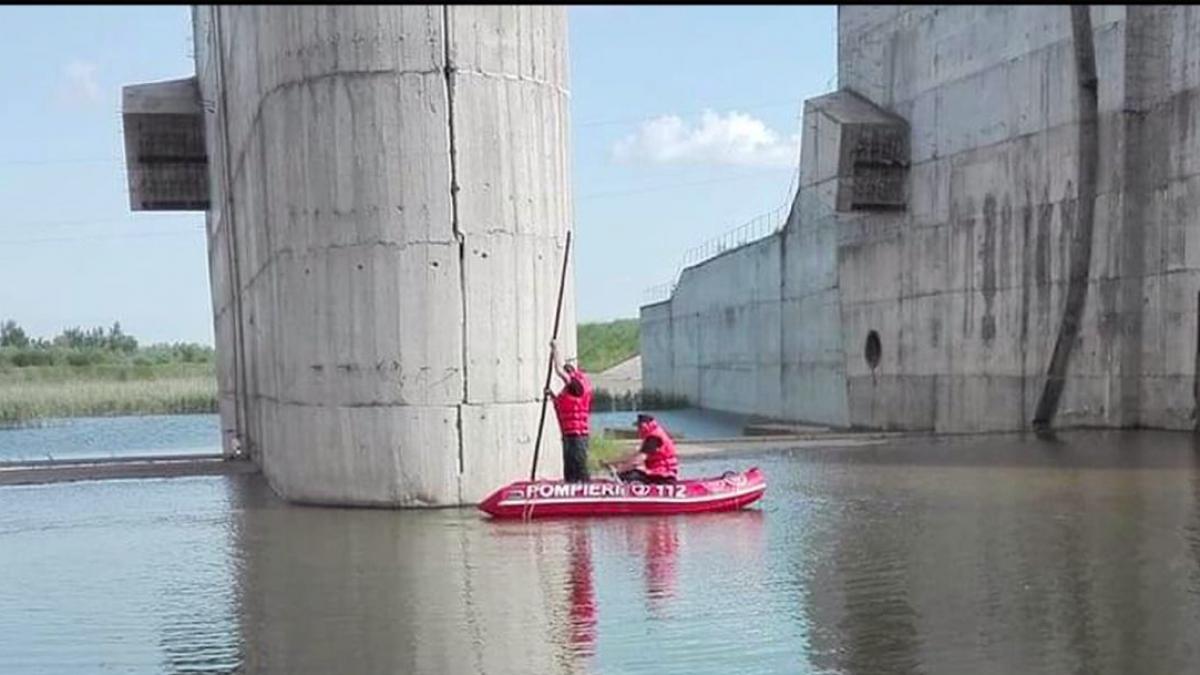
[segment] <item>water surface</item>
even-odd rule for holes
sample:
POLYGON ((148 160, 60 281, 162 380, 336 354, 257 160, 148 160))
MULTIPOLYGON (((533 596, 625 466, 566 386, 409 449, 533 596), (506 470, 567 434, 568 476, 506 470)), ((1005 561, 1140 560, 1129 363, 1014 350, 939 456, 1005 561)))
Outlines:
POLYGON ((1080 433, 1054 444, 1013 436, 904 441, 885 445, 685 460, 685 473, 710 473, 757 464, 767 472, 769 492, 757 508, 730 514, 503 523, 488 521, 472 510, 404 511, 295 507, 277 501, 258 476, 100 482, 0 489, 0 673, 132 672, 395 673, 1180 673, 1200 671, 1200 458, 1189 436, 1163 433, 1080 433))
POLYGON ((159 415, 63 418, 45 419, 26 426, 0 428, 0 463, 55 459, 86 459, 156 455, 219 454, 221 450, 219 418, 216 414, 191 414, 187 415, 159 415))
MULTIPOLYGON (((739 437, 748 418, 738 415, 692 408, 660 411, 647 411, 655 416, 670 433, 677 437, 693 440, 728 439, 739 437)), ((610 412, 593 412, 590 417, 593 433, 597 433, 599 429, 612 428, 632 430, 638 413, 634 411, 614 411, 610 412)))
MULTIPOLYGON (((162 455, 221 454, 220 418, 213 414, 61 418, 47 419, 26 426, 0 427, 0 463, 55 459, 127 458, 162 455)), ((694 409, 654 412, 672 432, 689 439, 731 438, 741 435, 743 418, 694 409)), ((631 429, 636 412, 604 412, 591 415, 592 424, 596 429, 617 427, 631 429)), ((548 410, 547 425, 554 425, 553 412, 548 410)))

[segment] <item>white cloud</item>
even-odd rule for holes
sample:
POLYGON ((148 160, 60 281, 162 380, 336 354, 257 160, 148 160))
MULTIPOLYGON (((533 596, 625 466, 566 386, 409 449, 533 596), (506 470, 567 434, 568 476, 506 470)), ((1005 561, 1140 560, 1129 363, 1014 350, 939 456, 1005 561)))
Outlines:
POLYGON ((100 102, 102 98, 102 91, 97 77, 98 67, 95 63, 77 60, 64 65, 61 71, 62 81, 60 88, 62 96, 67 102, 85 104, 92 104, 100 102))
POLYGON ((642 123, 636 132, 618 141, 612 148, 614 158, 621 161, 648 161, 658 163, 687 163, 790 168, 798 164, 799 134, 784 138, 761 121, 749 115, 733 111, 724 116, 707 109, 702 115, 698 125, 691 126, 678 116, 666 115, 642 123))

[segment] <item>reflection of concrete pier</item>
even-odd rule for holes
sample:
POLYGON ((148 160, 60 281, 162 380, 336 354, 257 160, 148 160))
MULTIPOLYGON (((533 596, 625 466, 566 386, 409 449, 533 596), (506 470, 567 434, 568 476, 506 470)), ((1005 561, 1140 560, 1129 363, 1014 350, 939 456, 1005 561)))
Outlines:
POLYGON ((284 505, 256 479, 250 489, 237 491, 234 527, 239 554, 236 582, 247 672, 298 673, 571 673, 564 661, 565 639, 555 640, 558 612, 567 608, 568 535, 560 529, 498 526, 451 511, 398 514, 388 510, 316 509, 284 505))
POLYGON ((803 568, 804 610, 813 628, 810 652, 817 667, 845 673, 911 672, 1104 673, 1194 671, 1200 654, 1194 626, 1200 615, 1200 491, 1194 477, 1198 461, 1186 435, 1162 432, 1067 433, 1055 445, 1012 434, 890 444, 887 449, 821 453, 821 476, 805 484, 806 499, 835 506, 805 533, 812 562, 803 568))

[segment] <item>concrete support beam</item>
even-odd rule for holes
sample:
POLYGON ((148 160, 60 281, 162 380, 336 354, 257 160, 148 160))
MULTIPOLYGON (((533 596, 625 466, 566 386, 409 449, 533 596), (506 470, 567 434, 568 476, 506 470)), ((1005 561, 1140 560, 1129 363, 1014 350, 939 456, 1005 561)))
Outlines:
POLYGON ((133 211, 171 211, 204 210, 208 208, 210 192, 204 132, 204 117, 196 77, 186 79, 127 86, 123 88, 122 114, 130 206, 133 211))

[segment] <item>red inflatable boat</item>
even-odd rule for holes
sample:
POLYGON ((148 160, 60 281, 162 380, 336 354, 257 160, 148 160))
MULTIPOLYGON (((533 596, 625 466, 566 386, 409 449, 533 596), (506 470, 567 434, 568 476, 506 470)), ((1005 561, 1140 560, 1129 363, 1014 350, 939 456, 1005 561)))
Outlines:
POLYGON ((499 489, 478 505, 480 510, 496 518, 522 518, 582 516, 691 513, 736 510, 759 499, 766 490, 765 479, 757 467, 741 473, 728 472, 720 477, 684 480, 671 484, 626 483, 607 480, 596 480, 586 483, 568 483, 560 481, 518 481, 499 489))

